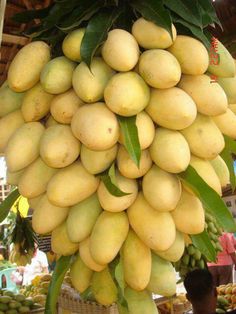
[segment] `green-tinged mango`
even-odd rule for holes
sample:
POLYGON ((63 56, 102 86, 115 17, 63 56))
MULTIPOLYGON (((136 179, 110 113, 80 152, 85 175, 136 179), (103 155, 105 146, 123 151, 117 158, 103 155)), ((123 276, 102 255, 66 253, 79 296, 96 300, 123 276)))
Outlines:
POLYGON ((74 90, 81 100, 87 103, 93 103, 102 100, 105 87, 110 79, 116 72, 110 68, 103 60, 102 58, 96 57, 93 58, 89 67, 85 62, 81 62, 76 68, 73 74, 72 82, 74 90))
POLYGON ((19 180, 18 184, 18 188, 21 195, 27 198, 33 198, 38 196, 45 192, 46 192, 47 185, 52 176, 56 173, 57 169, 52 168, 46 165, 40 157, 37 159, 27 167, 25 169, 19 180))
POLYGON ((24 93, 19 93, 14 91, 10 89, 7 83, 7 81, 5 81, 5 83, 1 86, 0 91, 0 117, 2 117, 10 113, 19 109, 20 109, 24 95, 24 93))
POLYGON ((185 190, 183 188, 181 197, 179 202, 176 207, 171 213, 172 217, 173 217, 176 228, 181 232, 188 234, 198 234, 204 231, 205 224, 205 220, 204 211, 201 201, 194 195, 189 193, 185 190))
POLYGON ((64 39, 62 44, 62 48, 64 55, 68 58, 73 61, 80 62, 81 60, 80 49, 82 40, 85 32, 85 28, 78 28, 80 29, 76 29, 69 33, 64 39))
POLYGON ((234 139, 236 139, 236 116, 233 111, 229 110, 231 109, 226 109, 228 110, 224 113, 220 115, 216 116, 213 117, 213 120, 217 126, 223 134, 228 136, 234 139))
POLYGON ((51 243, 52 251, 57 254, 63 255, 64 256, 68 256, 73 254, 78 251, 79 247, 79 244, 77 243, 72 243, 69 238, 67 233, 66 224, 65 222, 52 231, 51 239, 51 243))
POLYGON ((176 234, 176 230, 174 222, 172 217, 169 212, 161 212, 154 209, 150 206, 143 196, 142 192, 140 192, 134 203, 129 207, 127 211, 130 224, 136 233, 143 242, 151 249, 160 251, 164 251, 170 248, 173 244, 175 240, 176 234), (166 236, 168 233, 168 237, 166 236))
POLYGON ((225 162, 220 155, 215 158, 216 159, 210 160, 211 165, 212 165, 216 173, 219 178, 221 185, 221 187, 226 187, 229 183, 230 185, 230 175, 229 170, 225 162))
POLYGON ((92 256, 96 262, 103 265, 111 262, 116 256, 125 240, 128 233, 129 227, 129 223, 128 218, 125 212, 112 213, 104 211, 97 220, 92 232, 90 240, 90 251, 92 256))
POLYGON ((176 231, 176 237, 174 242, 172 245, 168 250, 164 251, 155 251, 156 254, 162 258, 171 262, 175 262, 179 261, 182 256, 184 252, 185 246, 184 236, 182 232, 176 231))
POLYGON ((13 134, 8 142, 5 152, 7 166, 11 172, 15 172, 20 170, 26 167, 39 157, 39 143, 42 135, 44 131, 44 126, 39 122, 30 122, 23 125, 13 134))
POLYGON ((50 104, 54 96, 44 91, 41 84, 39 83, 38 83, 25 93, 25 95, 23 99, 21 110, 24 118, 27 122, 33 121, 37 121, 41 119, 45 116, 46 116, 50 109, 50 104))
MULTIPOLYGON (((193 154, 201 158, 209 159, 213 159, 223 150, 225 145, 224 138, 222 134, 214 122, 211 117, 198 113, 198 114, 194 122, 190 126, 185 129, 181 131, 188 143, 191 151, 193 154)), ((235 119, 236 122, 236 116, 235 119)))
POLYGON ((150 292, 161 295, 166 297, 174 295, 176 292, 176 275, 175 270, 171 262, 165 260, 153 253, 152 254, 152 259, 151 276, 147 288, 150 292))
POLYGON ((78 254, 76 257, 76 259, 71 266, 70 271, 70 277, 74 288, 81 293, 83 293, 90 285, 91 280, 93 272, 93 271, 86 266, 78 254))
POLYGON ((20 126, 22 126, 24 123, 25 122, 22 114, 20 110, 16 110, 8 114, 1 118, 0 119, 0 153, 3 153, 6 148, 8 142, 10 138, 20 126))
POLYGON ((30 311, 30 307, 26 306, 21 306, 18 310, 19 313, 29 313, 30 311))
POLYGON ((218 77, 217 81, 221 86, 224 90, 226 94, 228 101, 229 104, 235 104, 236 102, 236 75, 235 77, 225 78, 218 77))
POLYGON ((65 221, 68 215, 69 209, 68 207, 59 207, 52 204, 49 201, 46 194, 42 195, 40 199, 33 208, 34 210, 32 218, 32 226, 35 232, 39 234, 46 234, 51 232, 58 227, 65 221), (44 218, 47 217, 46 219, 44 218))
POLYGON ((94 272, 92 278, 91 285, 91 289, 96 301, 103 305, 110 305, 115 302, 117 301, 118 293, 117 287, 116 286, 112 278, 108 268, 105 268, 103 271, 99 272, 94 272))
POLYGON ((48 184, 47 189, 47 195, 50 202, 55 205, 62 207, 72 206, 82 201, 87 198, 91 195, 96 191, 99 184, 99 179, 87 172, 87 171, 82 165, 80 161, 75 161, 74 163, 64 168, 58 170, 58 171, 51 179, 48 184))
POLYGON ((186 140, 182 134, 178 131, 161 128, 157 128, 156 130, 154 139, 150 147, 150 151, 151 157, 155 164, 164 170, 168 172, 174 173, 178 173, 184 171, 188 167, 190 160, 190 149, 188 144, 186 140), (175 158, 172 157, 175 156, 175 158))
POLYGON ((176 206, 180 198, 182 189, 181 184, 177 176, 163 170, 155 165, 152 166, 152 167, 146 174, 143 178, 142 185, 144 197, 153 208, 160 211, 169 211, 173 210, 176 206))
POLYGON ((145 245, 138 237, 133 230, 129 230, 129 232, 122 249, 122 253, 124 272, 124 277, 125 281, 129 286, 137 291, 141 291, 141 290, 145 289, 149 282, 151 273, 151 252, 150 248, 145 245))
POLYGON ((0 303, 4 303, 5 304, 9 303, 12 299, 12 297, 5 295, 1 296, 0 297, 0 303))
POLYGON ((22 92, 27 90, 34 86, 39 80, 41 71, 45 65, 50 59, 50 48, 45 42, 41 41, 35 41, 26 45, 21 49, 18 52, 11 63, 8 72, 8 84, 11 89, 17 92, 22 92))
MULTIPOLYGON (((3 302, 2 304, 0 300, 0 311, 3 311, 5 313, 6 310, 8 310, 8 305, 4 303, 3 302)), ((1 296, 0 299, 1 301, 1 296)))
POLYGON ((93 194, 93 195, 89 197, 70 208, 69 214, 66 222, 68 235, 72 242, 80 242, 86 239, 91 233, 95 223, 102 210, 101 206, 98 199, 97 194, 93 194))
POLYGON ((51 128, 46 129, 40 141, 40 155, 43 160, 48 166, 56 168, 63 168, 71 164, 78 158, 80 151, 80 143, 76 137, 72 133, 70 126, 58 124, 50 127, 51 128))
POLYGON ((72 78, 73 72, 76 66, 76 63, 75 63, 63 56, 62 56, 55 58, 50 61, 44 66, 40 75, 40 79, 43 89, 47 92, 53 94, 58 94, 63 93, 70 89, 72 85, 72 78))

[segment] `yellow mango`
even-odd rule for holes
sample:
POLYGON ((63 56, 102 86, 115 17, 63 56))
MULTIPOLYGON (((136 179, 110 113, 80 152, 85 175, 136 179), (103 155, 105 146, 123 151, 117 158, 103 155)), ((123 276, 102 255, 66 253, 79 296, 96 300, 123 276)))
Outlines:
POLYGON ((162 211, 169 211, 173 210, 176 206, 180 198, 182 189, 181 184, 177 176, 163 170, 155 165, 152 166, 152 167, 143 178, 142 185, 143 193, 145 198, 152 207, 157 210, 162 211))
POLYGON ((51 204, 46 195, 45 193, 36 203, 35 207, 33 207, 34 209, 32 219, 32 226, 35 232, 41 234, 46 234, 51 232, 62 224, 66 219, 68 215, 69 209, 68 207, 59 207, 52 204, 51 204))
POLYGON ((233 104, 236 103, 236 76, 228 78, 220 78, 222 77, 217 78, 217 81, 224 90, 226 94, 228 101, 229 104, 233 104))
POLYGON ((117 301, 118 293, 117 287, 116 286, 112 278, 108 268, 105 268, 103 271, 99 272, 94 272, 92 278, 91 285, 91 289, 96 301, 103 305, 110 305, 115 302, 117 301))
POLYGON ((84 62, 82 62, 78 65, 73 73, 72 83, 74 89, 76 93, 84 102, 89 103, 93 103, 102 100, 105 87, 110 79, 116 72, 110 68, 103 60, 102 58, 94 57, 91 62, 90 67, 84 62))
POLYGON ((224 135, 226 135, 234 139, 236 139, 236 117, 233 111, 229 109, 226 109, 228 110, 224 113, 213 117, 213 121, 214 121, 216 125, 224 135))
POLYGON ((8 168, 7 170, 6 175, 6 182, 10 185, 18 185, 19 180, 23 173, 25 169, 20 170, 15 172, 10 172, 8 168))
POLYGON ((46 129, 40 141, 40 155, 43 160, 48 166, 56 168, 63 168, 71 164, 78 158, 80 151, 80 143, 78 140, 73 134, 70 127, 67 125, 62 125, 58 124, 50 127, 51 128, 46 129))
POLYGON ((219 178, 221 185, 221 187, 226 187, 229 183, 230 185, 230 175, 229 170, 225 162, 220 155, 218 156, 212 160, 210 160, 210 162, 214 169, 216 173, 219 178))
POLYGON ((37 121, 43 118, 49 111, 51 102, 54 96, 44 91, 41 84, 39 83, 38 83, 25 93, 25 95, 23 99, 22 106, 21 108, 24 119, 28 122, 33 121, 37 121))
POLYGON ((11 112, 0 119, 0 154, 1 152, 3 153, 11 136, 19 127, 23 125, 25 121, 24 120, 24 119, 20 109, 15 111, 11 112))
POLYGON ((184 189, 183 188, 181 197, 179 202, 176 207, 171 213, 175 223, 177 229, 182 232, 184 233, 191 234, 198 234, 204 231, 205 219, 204 210, 201 201, 194 195, 189 193, 184 189))
POLYGON ((127 212, 130 224, 136 233, 143 242, 150 248, 154 250, 164 251, 170 248, 175 241, 176 233, 175 225, 172 217, 169 212, 161 212, 154 209, 150 206, 143 196, 142 192, 140 192, 134 203, 128 208, 127 212), (168 237, 166 236, 168 233, 168 237))
POLYGON ((0 91, 0 117, 3 117, 8 114, 19 109, 21 106, 24 95, 24 93, 19 93, 14 91, 10 89, 7 83, 7 81, 5 81, 5 83, 1 86, 0 91))
POLYGON ((198 40, 189 36, 178 35, 172 46, 169 47, 168 50, 170 52, 174 55, 180 64, 182 73, 186 74, 195 75, 200 75, 205 73, 208 67, 209 63, 209 59, 208 52, 206 48, 201 41, 198 40))
POLYGON ((108 32, 108 36, 105 42, 102 47, 102 56, 105 61, 109 66, 118 71, 129 71, 134 68, 138 61, 139 55, 139 47, 137 42, 133 36, 128 32, 122 29, 115 29, 108 32))
POLYGON ((151 269, 151 251, 137 236, 134 231, 130 230, 122 248, 122 253, 124 272, 124 278, 126 283, 132 288, 138 291, 145 289, 148 284, 150 279, 151 269))
POLYGON ((195 119, 197 114, 197 109, 195 104, 193 100, 189 95, 179 88, 175 87, 165 89, 152 89, 149 103, 145 110, 150 115, 154 122, 163 127, 175 130, 180 130, 185 128, 191 125, 195 119))
POLYGON ((68 256, 73 254, 78 251, 79 247, 79 244, 77 243, 73 243, 69 240, 66 228, 66 226, 65 222, 52 231, 51 239, 51 243, 52 251, 57 254, 65 256, 68 256))
POLYGON ((72 164, 64 168, 58 170, 58 171, 51 179, 48 184, 47 189, 47 194, 50 201, 55 205, 63 207, 72 206, 81 201, 82 201, 94 193, 97 189, 99 183, 99 179, 92 175, 88 173, 79 161, 77 161, 72 164))
POLYGON ((126 209, 133 203, 137 196, 138 190, 138 186, 136 180, 127 178, 126 177, 121 175, 117 172, 116 177, 116 183, 120 190, 124 192, 130 194, 123 196, 115 196, 110 193, 103 182, 101 181, 99 185, 98 190, 97 192, 99 201, 103 209, 104 209, 110 212, 120 212, 125 210, 126 209))
POLYGON ((23 125, 13 134, 8 142, 5 152, 7 166, 11 172, 18 171, 26 167, 31 163, 38 158, 39 154, 39 143, 42 135, 44 131, 44 126, 39 122, 30 122, 23 125))
POLYGON ((90 285, 91 280, 93 272, 93 271, 86 266, 78 254, 76 257, 76 259, 72 264, 70 270, 70 276, 72 283, 73 286, 78 292, 83 293, 90 285))
POLYGON ((176 275, 175 270, 173 266, 170 262, 165 260, 153 253, 152 256, 152 263, 150 280, 148 284, 147 288, 150 292, 161 295, 167 297, 173 296, 176 292, 176 275))
POLYGON ((236 115, 236 104, 229 104, 228 108, 236 115))
POLYGON ((195 103, 197 107, 197 111, 205 115, 214 116, 221 114, 225 112, 228 106, 227 97, 223 89, 217 82, 211 83, 211 78, 207 75, 182 75, 181 79, 178 86, 191 96, 195 103))
MULTIPOLYGON (((220 131, 214 122, 211 117, 198 113, 198 114, 194 122, 190 126, 185 129, 181 131, 188 143, 191 151, 196 156, 207 159, 213 159, 223 150, 225 145, 224 138, 220 131)), ((236 117, 235 120, 236 122, 236 117)))
POLYGON ((90 240, 90 251, 93 258, 96 262, 103 265, 107 264, 113 260, 119 251, 122 245, 125 240, 128 233, 129 227, 129 223, 128 218, 125 212, 113 213, 104 211, 97 220, 92 232, 90 240))
POLYGON ((161 128, 157 128, 156 130, 154 139, 150 147, 150 151, 151 157, 155 164, 164 170, 168 172, 174 173, 178 173, 184 171, 188 167, 190 160, 190 151, 189 146, 186 140, 182 134, 178 131, 161 128), (175 158, 172 157, 175 156, 175 158))
POLYGON ((80 242, 86 239, 91 233, 95 223, 102 210, 101 206, 98 200, 97 194, 93 194, 93 195, 89 197, 70 208, 69 215, 66 222, 68 235, 72 242, 80 242))
POLYGON ((166 260, 171 262, 175 262, 179 261, 182 256, 184 252, 185 247, 184 234, 178 231, 176 231, 176 237, 174 242, 170 248, 168 250, 164 251, 154 251, 156 255, 157 255, 166 260))
POLYGON ((33 209, 37 208, 36 207, 36 206, 40 200, 45 194, 46 196, 46 193, 45 193, 43 194, 42 194, 34 198, 28 198, 27 200, 29 204, 29 207, 33 209))
POLYGON ((35 41, 28 44, 18 51, 18 52, 12 61, 9 68, 8 73, 8 81, 9 87, 13 90, 17 92, 22 92, 27 90, 34 86, 39 80, 41 72, 44 66, 50 59, 50 48, 45 42, 41 41, 35 41))
POLYGON ((27 167, 25 168, 24 172, 21 176, 18 183, 18 187, 20 194, 27 198, 32 198, 36 197, 45 192, 46 192, 47 185, 52 176, 56 173, 57 169, 52 168, 46 165, 41 158, 38 158, 32 163, 27 167))
POLYGON ((71 60, 74 61, 80 62, 81 60, 80 49, 82 40, 85 32, 85 28, 80 28, 72 31, 64 38, 62 45, 62 49, 65 56, 71 60))
POLYGON ((72 75, 74 70, 76 66, 76 63, 75 63, 63 56, 52 59, 51 61, 50 61, 44 66, 40 75, 40 79, 43 89, 47 92, 53 94, 58 94, 63 93, 70 89, 72 85, 72 75))

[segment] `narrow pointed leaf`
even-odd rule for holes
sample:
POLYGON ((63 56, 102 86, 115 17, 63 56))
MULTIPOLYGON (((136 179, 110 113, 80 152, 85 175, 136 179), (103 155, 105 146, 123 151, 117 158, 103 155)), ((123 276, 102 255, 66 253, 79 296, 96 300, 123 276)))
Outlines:
POLYGON ((108 31, 109 31, 115 21, 121 13, 120 9, 115 8, 112 10, 104 10, 95 15, 89 22, 84 35, 81 45, 81 57, 84 62, 89 66, 94 55, 96 51, 102 44, 106 40, 108 31))
POLYGON ((132 7, 137 11, 146 19, 150 21, 151 21, 159 26, 165 28, 173 37, 172 33, 172 29, 171 22, 172 24, 171 17, 169 11, 165 9, 161 0, 132 0, 131 3, 132 7))
POLYGON ((216 260, 216 251, 212 244, 208 234, 205 230, 201 233, 196 235, 191 235, 191 239, 193 243, 207 259, 209 261, 215 262, 216 260))
POLYGON ((216 12, 213 5, 211 0, 198 0, 198 4, 200 5, 201 9, 201 14, 209 21, 207 25, 211 23, 217 23, 220 27, 221 25, 220 21, 216 14, 216 12))
POLYGON ((71 260, 71 256, 63 256, 56 262, 56 266, 53 272, 52 278, 50 282, 49 290, 48 291, 45 309, 45 314, 56 314, 57 312, 56 306, 61 287, 62 284, 66 273, 69 269, 71 260))
POLYGON ((6 218, 11 208, 17 199, 20 195, 18 189, 14 189, 7 197, 5 200, 0 203, 0 224, 6 218))
POLYGON ((124 145, 130 156, 137 166, 139 167, 140 160, 141 154, 141 149, 138 136, 138 130, 136 124, 136 116, 128 117, 126 117, 118 116, 118 120, 120 125, 121 130, 124 140, 124 145))
POLYGON ((210 213, 214 215, 218 223, 225 231, 232 232, 236 232, 236 224, 231 213, 228 209, 219 195, 200 177, 193 167, 189 166, 186 171, 179 174, 179 178, 188 186, 194 191, 194 193, 198 196, 202 203, 204 208, 206 208, 210 213))

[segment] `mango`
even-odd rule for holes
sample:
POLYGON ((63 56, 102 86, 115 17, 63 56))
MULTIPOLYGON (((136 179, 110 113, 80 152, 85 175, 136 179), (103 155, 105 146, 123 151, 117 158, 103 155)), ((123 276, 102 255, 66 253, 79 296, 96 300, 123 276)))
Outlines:
POLYGON ((85 291, 90 285, 91 280, 93 272, 93 271, 86 266, 78 254, 76 257, 76 259, 72 264, 70 270, 70 277, 74 288, 81 293, 85 291))
POLYGON ((229 104, 228 108, 236 115, 236 104, 229 104))
POLYGON ((213 117, 213 121, 214 121, 216 125, 224 135, 226 135, 234 139, 236 139, 236 117, 233 111, 229 109, 226 109, 228 110, 224 113, 213 117))
POLYGON ((73 73, 72 83, 75 91, 79 98, 83 101, 87 103, 93 103, 102 100, 103 96, 104 90, 108 82, 115 73, 115 71, 110 68, 103 60, 102 58, 96 57, 91 60, 90 68, 85 62, 82 62, 78 65, 73 73))
POLYGON ((51 243, 52 251, 57 254, 63 255, 64 256, 68 256, 73 254, 78 251, 79 247, 79 244, 77 243, 72 243, 69 238, 67 233, 66 224, 65 222, 52 231, 51 238, 51 243))
POLYGON ((222 158, 221 156, 218 156, 212 160, 210 160, 210 162, 214 169, 220 181, 221 186, 222 188, 228 186, 226 185, 230 184, 230 175, 229 170, 225 162, 222 158))
POLYGON ((86 239, 91 233, 95 223, 102 210, 101 206, 98 200, 97 194, 94 194, 89 197, 75 205, 70 208, 69 214, 66 222, 68 235, 72 242, 80 242, 86 239))
POLYGON ((235 90, 236 84, 236 76, 228 78, 223 78, 219 77, 217 80, 217 81, 224 90, 226 94, 228 101, 229 104, 232 104, 236 103, 236 88, 235 90))
POLYGON ((122 245, 125 240, 128 233, 129 227, 129 223, 128 218, 125 212, 113 213, 104 211, 97 220, 92 232, 90 240, 90 251, 93 258, 96 262, 103 265, 107 264, 113 260, 119 251, 122 245))
POLYGON ((214 116, 221 114, 225 112, 228 106, 227 97, 223 89, 217 82, 211 83, 211 78, 206 75, 198 75, 194 76, 190 75, 182 75, 181 79, 178 86, 191 96, 195 103, 197 107, 197 111, 205 115, 214 116))
POLYGON ((1 118, 0 119, 0 153, 3 153, 6 148, 8 142, 10 138, 20 126, 22 126, 24 123, 25 122, 22 114, 20 110, 16 110, 8 114, 1 118))
POLYGON ((6 115, 19 109, 20 109, 24 95, 24 93, 19 93, 14 91, 10 89, 7 83, 7 81, 4 82, 6 83, 2 85, 0 89, 0 117, 4 117, 6 115))
POLYGON ((18 187, 20 194, 27 198, 33 198, 38 196, 45 192, 46 192, 47 185, 52 176, 56 173, 57 169, 52 168, 46 165, 40 157, 37 159, 27 167, 25 168, 24 172, 21 176, 18 183, 18 187))
POLYGON ((45 193, 43 194, 42 194, 34 198, 28 199, 27 200, 29 204, 30 208, 34 209, 41 198, 43 196, 47 194, 45 193))
POLYGON ((64 55, 68 58, 73 61, 80 62, 81 60, 80 49, 82 40, 85 32, 85 28, 80 28, 72 31, 65 37, 62 44, 62 48, 64 55))
POLYGON ((174 243, 176 235, 176 231, 174 222, 172 217, 169 212, 160 212, 152 208, 147 202, 144 197, 142 192, 140 192, 134 203, 128 208, 127 212, 130 224, 133 229, 142 241, 151 249, 156 250, 164 251, 170 248, 170 246, 174 243), (168 237, 166 236, 168 233, 168 237))
POLYGON ((151 273, 151 252, 150 248, 145 245, 138 237, 133 230, 129 230, 128 235, 123 245, 122 251, 122 255, 124 271, 124 278, 126 283, 132 288, 138 291, 145 289, 149 282, 151 273))
POLYGON ((175 270, 172 264, 153 253, 152 254, 152 259, 151 276, 147 288, 150 292, 164 296, 169 297, 169 296, 173 296, 176 292, 176 277, 175 270))
POLYGON ((139 47, 137 42, 133 36, 128 32, 122 29, 115 29, 108 32, 108 36, 105 42, 102 47, 102 56, 106 63, 112 68, 117 71, 125 72, 130 70, 134 68, 138 61, 139 57, 139 47))
POLYGON ((92 150, 105 150, 113 147, 116 143, 119 137, 119 127, 117 119, 114 113, 107 108, 104 103, 100 102, 92 104, 86 105, 79 108, 73 118, 71 124, 72 131, 75 136, 88 148, 92 150))
POLYGON ((49 201, 53 204, 62 207, 72 206, 81 201, 82 201, 94 193, 97 189, 99 183, 99 179, 92 175, 88 173, 86 169, 82 165, 80 161, 75 161, 74 163, 64 168, 58 170, 58 171, 51 179, 48 184, 47 189, 47 193, 49 201))
POLYGON ((47 197, 47 195, 44 195, 40 197, 35 206, 33 206, 34 212, 33 210, 32 221, 32 226, 35 232, 39 234, 47 234, 51 232, 58 227, 65 221, 67 217, 69 212, 69 208, 67 207, 62 207, 56 206, 50 203, 47 197), (46 219, 44 218, 47 217, 46 219))
POLYGON ((49 115, 47 119, 46 118, 45 127, 48 128, 53 125, 59 124, 53 117, 52 115, 49 115))
POLYGON ((179 88, 175 87, 165 89, 152 89, 149 103, 145 110, 158 125, 167 128, 175 130, 179 130, 184 129, 189 126, 193 123, 195 119, 197 114, 197 110, 196 105, 191 97, 185 92, 179 88))
POLYGON ((42 135, 44 131, 43 125, 39 122, 28 122, 23 125, 13 134, 8 142, 5 152, 7 166, 11 172, 15 172, 20 170, 26 167, 31 163, 38 158, 39 154, 39 143, 42 135))
POLYGON ((181 70, 180 65, 177 60, 172 54, 165 50, 159 49, 152 49, 146 51, 142 53, 139 59, 139 72, 140 74, 147 84, 151 86, 151 87, 163 89, 172 87, 176 85, 179 81, 181 76, 181 70))
POLYGON ((63 168, 71 164, 78 158, 80 151, 80 143, 76 137, 73 134, 70 127, 66 125, 55 125, 45 130, 45 131, 40 141, 40 155, 44 162, 50 167, 59 168, 63 168))
POLYGON ((107 85, 104 91, 104 97, 106 104, 111 111, 122 116, 132 116, 137 114, 143 110, 147 105, 149 100, 150 94, 150 89, 140 75, 135 72, 131 72, 119 73, 115 74, 110 80, 107 85))
POLYGON ((75 63, 63 56, 52 59, 51 61, 50 61, 44 66, 40 75, 40 81, 44 90, 49 93, 54 94, 58 94, 63 93, 70 89, 72 85, 72 75, 74 70, 76 66, 76 63, 75 63))
POLYGON ((188 167, 190 160, 190 149, 188 144, 186 140, 182 134, 178 131, 161 128, 157 128, 156 130, 154 139, 150 147, 150 151, 151 157, 155 164, 164 170, 168 172, 174 173, 178 173, 184 171, 188 167), (175 158, 172 157, 175 156, 175 158))
POLYGON ((200 75, 205 73, 208 67, 209 63, 209 59, 208 52, 206 48, 201 41, 191 37, 182 35, 178 35, 172 46, 168 47, 168 51, 174 55, 178 61, 181 67, 181 72, 185 74, 196 75, 200 75))
POLYGON ((133 203, 137 196, 138 190, 138 186, 136 180, 127 178, 128 177, 123 176, 117 172, 116 175, 116 184, 120 189, 122 191, 126 193, 130 193, 128 195, 120 196, 115 196, 110 193, 103 182, 101 181, 98 188, 97 192, 99 201, 103 209, 104 209, 110 212, 120 212, 125 210, 126 209, 133 203))
POLYGON ((20 170, 15 172, 10 172, 7 168, 6 177, 6 182, 10 185, 18 185, 19 180, 25 169, 20 170))
MULTIPOLYGON (((194 122, 188 127, 181 131, 181 132, 187 141, 189 145, 191 152, 195 155, 202 158, 209 159, 213 159, 223 150, 225 145, 224 138, 220 131, 214 122, 214 118, 198 113, 198 114, 194 122)), ((235 120, 236 122, 236 117, 235 120)))
POLYGON ((181 184, 177 176, 163 170, 155 165, 152 166, 152 167, 143 178, 142 185, 143 193, 145 198, 150 205, 155 209, 161 211, 169 211, 173 210, 176 206, 180 198, 182 189, 181 184))
POLYGON ((35 41, 28 44, 18 51, 18 52, 12 61, 9 68, 8 73, 8 84, 11 89, 16 92, 23 92, 29 89, 35 85, 39 80, 41 71, 45 65, 50 59, 50 48, 45 42, 41 41, 35 41))
POLYGON ((204 231, 205 222, 205 218, 204 211, 201 201, 194 195, 189 193, 184 189, 183 188, 181 197, 179 202, 176 207, 171 213, 171 214, 173 218, 177 229, 181 232, 189 234, 198 234, 204 231))
POLYGON ((92 278, 91 285, 91 289, 96 301, 103 305, 110 305, 115 302, 117 301, 118 293, 117 287, 116 286, 112 278, 108 268, 105 268, 103 271, 99 272, 94 272, 92 278))
POLYGON ((172 45, 173 43, 176 39, 176 29, 174 25, 173 24, 171 25, 173 38, 172 38, 170 33, 164 28, 157 25, 156 24, 141 17, 137 20, 136 20, 132 26, 132 33, 135 38, 140 46, 146 49, 153 49, 158 48, 165 49, 172 45))

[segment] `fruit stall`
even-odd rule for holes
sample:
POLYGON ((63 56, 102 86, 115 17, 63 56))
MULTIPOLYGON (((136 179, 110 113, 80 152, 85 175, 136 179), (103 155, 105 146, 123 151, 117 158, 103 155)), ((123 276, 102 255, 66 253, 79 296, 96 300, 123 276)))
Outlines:
MULTIPOLYGON (((236 233, 235 219, 222 198, 228 188, 234 193, 236 185, 234 162, 236 151, 236 77, 235 42, 219 11, 219 5, 210 0, 130 0, 74 0, 23 1, 21 9, 14 11, 14 2, 1 1, 0 27, 2 42, 2 57, 6 59, 0 90, 0 154, 6 164, 5 183, 10 187, 8 195, 0 204, 0 222, 7 226, 1 241, 6 244, 12 268, 4 267, 5 284, 0 291, 0 314, 34 313, 133 314, 182 314, 192 309, 182 284, 190 271, 208 268, 207 264, 217 262, 217 256, 224 250, 219 239, 224 233, 236 233), (37 268, 36 257, 40 250, 45 252, 49 267, 44 264, 35 276, 26 281, 27 267, 32 264, 37 268), (11 8, 12 12, 10 26, 15 28, 14 34, 8 34, 3 26, 4 14, 11 8), (15 276, 22 277, 10 291, 8 283, 15 276), (6 55, 9 45, 14 53, 6 55), (14 219, 8 222, 13 212, 14 219)), ((222 313, 236 308, 236 286, 232 283, 217 287, 218 297, 217 312, 222 313)), ((232 4, 227 7, 231 13, 232 4)))

